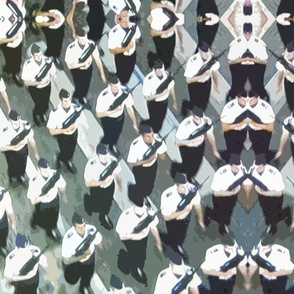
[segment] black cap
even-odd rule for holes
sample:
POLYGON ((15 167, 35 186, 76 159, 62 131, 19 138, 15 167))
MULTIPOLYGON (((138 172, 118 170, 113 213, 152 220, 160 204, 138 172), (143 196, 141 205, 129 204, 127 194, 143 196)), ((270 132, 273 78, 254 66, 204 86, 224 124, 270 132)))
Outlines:
POLYGON ((119 80, 117 76, 116 75, 112 75, 109 79, 109 83, 114 84, 120 83, 119 82, 119 80))
POLYGON ((12 110, 10 111, 8 116, 10 120, 17 121, 20 117, 18 113, 14 110, 12 110))
POLYGON ((209 48, 210 50, 210 45, 206 42, 202 40, 199 45, 198 48, 199 49, 204 52, 208 52, 209 48))
POLYGON ((142 133, 142 135, 146 133, 150 133, 154 130, 148 125, 143 123, 141 123, 139 127, 139 131, 141 135, 142 133))
POLYGON ((192 109, 193 110, 191 110, 193 114, 199 117, 203 117, 203 112, 204 114, 203 109, 200 108, 195 105, 192 109))
POLYGON ((153 67, 153 69, 161 69, 163 67, 163 63, 160 59, 156 59, 154 62, 153 67))
POLYGON ((96 148, 96 154, 106 155, 108 153, 108 149, 106 145, 102 143, 99 143, 96 148))
POLYGON ((249 3, 245 4, 247 5, 243 5, 243 14, 246 15, 252 15, 252 11, 253 9, 251 4, 249 3))
POLYGON ((178 172, 177 172, 174 178, 174 182, 180 184, 184 184, 188 182, 187 179, 186 174, 178 172))
POLYGON ((165 256, 170 259, 171 262, 177 265, 181 265, 182 263, 182 258, 180 254, 171 249, 172 250, 167 250, 165 256))
POLYGON ((80 216, 77 212, 74 212, 72 219, 72 223, 75 224, 83 224, 85 221, 85 219, 80 216))
POLYGON ((231 165, 240 165, 241 161, 240 163, 240 155, 233 153, 234 154, 230 154, 229 163, 231 165))
POLYGON ((33 44, 31 47, 31 52, 32 54, 37 53, 39 53, 41 49, 39 46, 34 43, 33 44))
POLYGON ((46 168, 49 167, 49 163, 46 159, 42 158, 40 158, 38 162, 38 166, 42 168, 46 168))
POLYGON ((122 282, 116 275, 112 274, 111 277, 110 282, 110 286, 116 289, 121 290, 123 286, 122 282))
POLYGON ((28 240, 25 235, 22 235, 18 233, 16 236, 15 243, 15 245, 19 248, 25 248, 28 244, 28 240))
POLYGON ((86 36, 89 31, 89 27, 87 26, 83 27, 79 26, 76 28, 75 29, 75 33, 78 37, 82 37, 86 36))
POLYGON ((243 28, 243 32, 245 33, 246 32, 250 32, 251 33, 253 29, 252 27, 252 23, 244 23, 243 28))
POLYGON ((140 197, 142 196, 136 194, 135 196, 131 194, 129 197, 129 198, 135 205, 139 207, 143 207, 144 205, 144 201, 143 197, 140 197))
POLYGON ((59 92, 59 98, 61 99, 66 98, 66 99, 70 97, 70 93, 66 90, 62 88, 59 92))
POLYGON ((286 46, 287 51, 289 52, 293 52, 294 50, 294 41, 293 40, 289 42, 286 46))
POLYGON ((258 165, 265 165, 266 163, 266 157, 264 153, 259 153, 261 154, 256 154, 255 157, 255 164, 258 165))
POLYGON ((76 3, 75 8, 75 13, 80 12, 87 6, 88 6, 85 2, 79 1, 81 2, 76 3))

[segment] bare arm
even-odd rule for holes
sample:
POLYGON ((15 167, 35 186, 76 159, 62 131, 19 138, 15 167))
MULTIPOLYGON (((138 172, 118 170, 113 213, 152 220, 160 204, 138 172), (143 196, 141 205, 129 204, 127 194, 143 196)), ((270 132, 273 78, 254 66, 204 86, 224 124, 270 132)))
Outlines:
POLYGON ((140 131, 138 129, 138 128, 135 115, 134 112, 132 105, 131 107, 126 107, 126 109, 128 113, 128 114, 130 117, 133 123, 133 126, 136 132, 140 131))
POLYGON ((275 158, 277 158, 281 156, 285 145, 289 137, 289 131, 287 131, 283 126, 283 131, 281 136, 280 143, 278 151, 275 156, 275 158))
POLYGON ((153 228, 151 228, 151 232, 154 237, 155 238, 157 247, 160 252, 162 252, 162 245, 159 233, 157 227, 153 228))

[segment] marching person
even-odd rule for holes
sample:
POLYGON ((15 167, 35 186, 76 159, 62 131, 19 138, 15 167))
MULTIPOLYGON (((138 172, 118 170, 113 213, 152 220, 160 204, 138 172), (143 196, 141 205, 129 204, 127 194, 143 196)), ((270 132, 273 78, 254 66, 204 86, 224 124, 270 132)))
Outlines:
POLYGON ((81 216, 75 212, 73 215, 72 220, 73 226, 67 231, 63 237, 61 251, 62 261, 65 279, 69 284, 74 285, 80 280, 79 290, 81 294, 85 294, 85 287, 89 293, 93 293, 90 287, 91 279, 94 273, 95 263, 95 247, 97 246, 102 250, 102 236, 93 225, 87 224, 81 216), (81 246, 82 242, 87 245, 81 246), (84 241, 87 239, 89 242, 84 241))
POLYGON ((243 90, 245 84, 248 78, 251 85, 251 88, 258 92, 261 98, 269 102, 269 97, 264 85, 264 74, 266 67, 268 56, 266 50, 266 44, 259 38, 252 34, 252 23, 244 23, 243 28, 243 35, 237 38, 231 42, 228 56, 228 60, 232 77, 232 85, 230 90, 227 95, 227 102, 235 98, 238 92, 243 90))
POLYGON ((111 9, 112 9, 115 14, 116 12, 116 16, 120 16, 122 17, 124 12, 125 14, 127 11, 130 17, 131 17, 137 13, 138 13, 139 10, 141 6, 141 2, 138 0, 132 0, 128 1, 120 0, 109 0, 108 4, 111 9))
POLYGON ((109 80, 109 86, 100 93, 97 99, 96 110, 96 117, 101 118, 101 122, 104 134, 101 143, 109 145, 110 150, 113 150, 113 146, 117 145, 118 140, 123 128, 125 118, 124 109, 126 109, 132 121, 134 129, 138 132, 138 129, 136 119, 134 112, 133 107, 134 102, 131 93, 128 93, 123 90, 119 81, 116 76, 112 76, 109 80), (119 103, 115 108, 112 107, 115 103, 119 103), (122 97, 125 99, 120 103, 122 97))
POLYGON ((210 62, 214 55, 211 51, 210 45, 204 41, 202 41, 198 47, 199 52, 190 57, 187 63, 184 75, 188 84, 188 88, 189 92, 190 100, 189 102, 183 100, 182 109, 182 113, 185 118, 188 109, 192 109, 195 105, 196 106, 204 110, 206 109, 208 104, 211 90, 211 77, 215 86, 215 91, 219 93, 218 86, 218 80, 216 71, 220 68, 220 63, 217 61, 215 62, 203 72, 200 72, 204 66, 210 62))
POLYGON ((40 47, 34 43, 33 43, 31 47, 31 52, 32 56, 24 62, 21 77, 27 87, 34 102, 33 119, 36 125, 39 126, 41 122, 45 122, 45 115, 48 109, 51 90, 51 81, 55 82, 56 74, 56 68, 54 63, 49 57, 45 57, 40 47), (48 66, 49 70, 47 71, 44 70, 44 66, 48 66))
POLYGON ((120 278, 113 274, 112 273, 110 280, 110 292, 109 290, 108 294, 135 294, 135 292, 130 287, 126 287, 123 282, 120 278))
POLYGON ((215 172, 211 188, 213 195, 212 194, 213 209, 207 206, 205 209, 204 220, 205 226, 209 226, 211 219, 218 223, 218 230, 221 235, 228 233, 228 227, 230 223, 232 214, 237 201, 237 195, 241 188, 242 183, 245 179, 246 171, 241 161, 240 160, 240 156, 236 154, 232 154, 230 157, 229 164, 224 165, 215 172))
POLYGON ((143 84, 143 94, 147 101, 148 110, 149 114, 149 120, 145 121, 146 124, 150 125, 155 133, 157 133, 160 131, 167 112, 169 95, 171 95, 173 99, 173 107, 177 112, 177 103, 174 89, 175 83, 172 79, 168 84, 164 85, 169 79, 170 73, 164 69, 164 65, 162 61, 158 59, 154 63, 152 72, 147 75, 144 79, 143 84))
POLYGON ((156 177, 157 171, 157 158, 158 154, 163 161, 165 158, 165 154, 167 147, 164 141, 156 134, 155 134, 150 126, 141 123, 139 129, 141 135, 137 138, 131 143, 127 159, 128 164, 133 173, 135 178, 136 184, 129 187, 129 196, 136 195, 136 197, 145 197, 151 194, 153 189, 156 177), (148 154, 146 153, 151 152, 148 154))
POLYGON ((0 135, 0 149, 4 154, 6 158, 8 169, 9 182, 12 183, 16 179, 19 183, 23 183, 25 181, 25 177, 24 177, 27 164, 27 158, 29 155, 32 159, 37 161, 39 158, 37 147, 34 138, 34 132, 27 121, 21 119, 21 117, 15 110, 11 110, 8 116, 9 120, 6 126, 1 130, 0 135), (29 145, 32 148, 28 148, 29 145))
POLYGON ((51 169, 48 161, 44 158, 40 158, 38 162, 38 168, 37 173, 34 177, 30 179, 29 184, 27 195, 28 199, 30 200, 31 204, 35 206, 35 210, 32 218, 31 223, 32 228, 36 228, 37 225, 44 229, 48 237, 54 240, 58 240, 57 235, 55 231, 57 227, 57 223, 59 212, 60 205, 59 202, 59 194, 63 196, 63 200, 67 203, 67 199, 65 193, 66 182, 62 176, 57 174, 56 170, 51 169))
POLYGON ((73 80, 75 86, 75 90, 73 94, 73 98, 77 100, 80 104, 85 105, 87 102, 86 97, 89 89, 92 76, 93 67, 92 66, 93 60, 94 60, 100 73, 101 80, 106 84, 106 80, 103 67, 96 44, 92 41, 88 39, 85 31, 81 29, 77 29, 75 32, 75 41, 69 44, 66 50, 65 57, 65 61, 72 74, 73 80), (95 46, 95 48, 91 54, 85 60, 81 62, 80 57, 81 59, 90 46, 95 46))
MULTIPOLYGON (((151 206, 147 203, 145 199, 138 197, 130 197, 130 199, 135 204, 121 213, 116 226, 116 231, 128 251, 121 250, 120 254, 120 258, 123 258, 122 254, 125 254, 125 261, 129 267, 126 269, 120 269, 123 271, 130 272, 135 279, 141 283, 147 285, 147 277, 143 270, 146 258, 146 251, 149 232, 154 236, 158 250, 162 253, 162 246, 157 226, 158 222, 158 218, 155 214, 155 212, 151 206)), ((120 259, 118 263, 119 269, 121 266, 120 259)))
POLYGON ((41 253, 40 249, 36 246, 30 245, 28 240, 25 235, 17 234, 15 241, 16 248, 10 252, 5 261, 4 276, 7 280, 7 286, 10 287, 10 285, 15 286, 14 294, 25 294, 23 293, 37 294, 37 290, 39 285, 39 264, 46 269, 47 265, 47 260, 46 256, 42 254, 35 264, 32 269, 25 270, 23 269, 24 265, 34 257, 37 257, 41 253))
POLYGON ((90 195, 86 194, 84 199, 85 203, 85 209, 90 216, 94 212, 98 212, 101 225, 108 230, 112 229, 113 225, 111 221, 108 216, 111 206, 113 199, 115 185, 115 181, 121 192, 122 186, 121 178, 119 178, 117 174, 121 171, 121 168, 116 157, 112 156, 109 152, 107 146, 101 143, 96 146, 96 155, 87 162, 84 173, 84 179, 86 187, 90 187, 90 195), (114 165, 112 170, 109 168, 114 165), (105 172, 109 169, 108 173, 105 172))
POLYGON ((12 224, 11 225, 12 230, 16 233, 17 233, 16 228, 15 216, 14 211, 12 205, 11 197, 9 193, 5 188, 1 187, 0 188, 0 254, 7 256, 6 248, 7 244, 6 245, 9 229, 8 223, 12 224))
POLYGON ((166 245, 170 246, 175 252, 177 252, 183 256, 184 260, 188 261, 188 257, 182 246, 185 240, 191 217, 191 212, 193 207, 197 213, 199 225, 205 230, 203 219, 201 204, 201 196, 196 186, 188 182, 186 175, 182 173, 176 173, 174 180, 175 185, 167 189, 162 193, 160 206, 161 212, 164 218, 167 229, 167 235, 162 235, 162 239, 166 245), (180 204, 187 200, 186 205, 182 205, 180 204))
POLYGON ((3 79, 0 75, 0 91, 1 97, 0 104, 0 108, 4 113, 6 116, 7 118, 11 109, 9 99, 6 91, 6 87, 3 79), (4 109, 2 105, 2 100, 6 105, 6 109, 4 109))
POLYGON ((136 62, 136 39, 140 38, 141 34, 138 26, 130 23, 128 15, 121 17, 116 18, 118 23, 109 33, 108 44, 109 52, 114 55, 116 68, 116 74, 120 81, 123 85, 127 84, 131 76, 135 66, 136 62), (129 33, 132 38, 130 41, 124 39, 129 33))
POLYGON ((186 173, 189 182, 191 182, 193 177, 196 175, 199 169, 202 162, 203 157, 205 148, 205 138, 207 138, 212 148, 214 154, 217 158, 221 158, 216 146, 212 122, 210 118, 206 116, 201 108, 194 106, 191 112, 192 112, 190 116, 183 120, 178 127, 175 136, 175 141, 179 147, 182 161, 182 163, 173 162, 171 166, 171 176, 174 177, 177 171, 178 172, 186 173))
POLYGON ((73 174, 76 172, 76 169, 71 160, 72 160, 77 143, 78 131, 78 127, 81 126, 88 128, 85 115, 82 111, 83 110, 81 106, 78 106, 72 102, 72 98, 69 92, 65 89, 61 89, 59 93, 59 97, 60 101, 56 109, 51 110, 47 124, 47 128, 49 129, 51 135, 56 136, 60 151, 57 157, 57 169, 61 168, 60 167, 60 162, 63 162, 68 171, 73 174), (76 113, 76 119, 69 119, 76 113), (69 125, 64 126, 64 123, 68 121, 69 125))

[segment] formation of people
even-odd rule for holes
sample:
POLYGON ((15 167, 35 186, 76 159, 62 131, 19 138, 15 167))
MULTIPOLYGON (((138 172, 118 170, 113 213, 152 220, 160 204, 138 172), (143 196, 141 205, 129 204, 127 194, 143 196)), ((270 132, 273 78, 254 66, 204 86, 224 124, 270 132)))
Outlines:
POLYGON ((211 293, 216 294, 233 293, 237 271, 244 275, 244 289, 250 292, 252 275, 259 269, 260 283, 264 293, 294 293, 294 286, 286 287, 288 277, 294 269, 289 250, 280 244, 255 244, 250 252, 245 252, 241 242, 217 244, 207 249, 204 262, 198 267, 190 265, 190 257, 185 246, 193 210, 197 214, 198 224, 203 233, 216 221, 219 238, 232 236, 229 226, 240 193, 256 194, 266 226, 265 234, 275 236, 282 220, 291 231, 294 227, 292 207, 283 205, 285 185, 281 172, 274 164, 282 155, 289 138, 294 157, 294 104, 291 97, 294 80, 294 43, 291 8, 282 0, 277 12, 277 27, 285 48, 282 56, 268 49, 255 20, 261 15, 259 0, 236 0, 241 7, 242 23, 235 18, 237 36, 220 55, 214 54, 213 42, 219 27, 219 13, 215 0, 197 1, 197 48, 193 55, 186 58, 184 73, 171 73, 171 67, 177 42, 183 53, 182 26, 186 21, 182 1, 154 1, 150 3, 150 13, 147 19, 156 51, 147 53, 147 61, 150 68, 142 81, 142 93, 147 105, 148 119, 141 117, 135 106, 136 94, 128 85, 137 63, 136 45, 140 46, 142 18, 140 11, 142 4, 139 0, 109 0, 108 6, 113 12, 115 25, 108 33, 107 47, 100 44, 106 19, 101 1, 87 0, 74 0, 69 11, 65 13, 64 2, 47 0, 42 8, 38 4, 30 7, 23 0, 1 0, 0 5, 2 18, 0 41, 5 63, 0 79, 1 109, 0 149, 7 161, 9 185, 0 188, 0 252, 5 258, 4 276, 8 287, 14 286, 14 294, 37 293, 40 276, 39 266, 49 268, 44 251, 32 244, 22 228, 17 227, 10 192, 20 184, 27 190, 27 197, 34 210, 28 225, 33 230, 42 229, 51 243, 61 243, 62 268, 65 280, 70 285, 79 285, 79 293, 93 293, 90 284, 95 271, 95 250, 103 250, 103 233, 77 210, 72 212, 71 227, 62 236, 57 228, 58 216, 62 214, 60 202, 68 203, 67 183, 62 173, 81 176, 88 191, 83 197, 84 211, 87 215, 97 217, 103 230, 115 230, 123 247, 116 258, 119 273, 109 276, 110 293, 136 293, 124 284, 124 275, 130 275, 145 288, 149 284, 148 276, 144 271, 149 234, 153 236, 159 254, 169 261, 169 267, 158 273, 155 287, 149 293, 211 293), (283 122, 279 148, 276 152, 269 149, 276 120, 270 94, 265 88, 264 77, 270 51, 277 60, 277 93, 284 90, 289 113, 283 122), (73 162, 79 134, 89 131, 88 113, 101 124, 103 134, 84 166, 82 175, 73 162), (12 107, 5 86, 12 83, 27 89, 33 101, 32 124, 12 107), (204 155, 209 149, 217 165, 210 188, 212 205, 203 207, 201 187, 197 181, 204 155), (131 205, 119 215, 116 225, 109 216, 116 188, 122 193, 124 184, 123 160, 136 181, 128 185, 124 195, 131 205), (168 110, 181 119, 172 137, 173 146, 179 149, 180 161, 167 158, 168 145, 162 131, 168 110), (171 187, 161 187, 160 205, 156 206, 151 200, 158 174, 158 160, 170 161, 169 175, 174 183, 171 187), (46 126, 47 130, 57 141, 59 149, 42 156, 34 137, 41 126, 46 126), (125 124, 125 109, 138 136, 133 137, 126 157, 121 154, 119 143, 125 124), (221 56, 227 56, 225 64, 231 72, 231 86, 225 94, 220 87, 221 56), (96 94, 95 108, 87 97, 94 76, 93 63, 104 86, 96 94), (207 115, 212 89, 226 103, 216 111, 220 114, 217 118, 207 115), (37 42, 24 45, 24 34, 26 30, 45 35, 46 47, 37 42), (67 67, 74 86, 74 91, 58 84, 57 75, 67 67), (110 73, 102 61, 103 50, 113 55, 116 71, 110 73), (220 120, 226 151, 218 149, 214 128, 220 120), (64 49, 62 45, 66 23, 71 28, 72 42, 64 49), (16 234, 15 248, 9 253, 7 243, 9 228, 16 234), (183 99, 176 86, 182 78, 190 99, 183 99), (57 89, 58 103, 52 110, 50 100, 52 88, 57 89), (29 159, 35 167, 35 174, 29 177, 25 174, 29 159), (248 167, 243 162, 250 148, 255 157, 248 167), (209 286, 205 286, 199 275, 199 270, 208 277, 209 286), (27 53, 26 58, 21 57, 25 49, 27 53), (161 223, 167 230, 158 229, 161 223), (63 48, 66 56, 61 58, 63 48))

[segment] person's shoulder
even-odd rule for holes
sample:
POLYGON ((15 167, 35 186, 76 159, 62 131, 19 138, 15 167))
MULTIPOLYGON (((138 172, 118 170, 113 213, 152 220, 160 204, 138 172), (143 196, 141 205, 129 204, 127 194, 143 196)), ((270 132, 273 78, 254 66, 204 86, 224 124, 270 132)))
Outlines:
POLYGON ((120 30, 121 27, 120 24, 117 24, 117 25, 113 27, 110 31, 110 34, 114 34, 113 35, 117 34, 120 30))
POLYGON ((201 54, 197 53, 193 55, 189 58, 187 65, 195 63, 198 61, 199 61, 200 55, 201 54))
POLYGON ((65 233, 64 238, 65 240, 70 242, 71 238, 74 236, 75 232, 75 230, 73 226, 65 233))
POLYGON ((152 71, 149 73, 148 73, 144 79, 144 81, 148 81, 152 80, 154 76, 154 72, 152 71))
POLYGON ((132 141, 131 146, 131 147, 135 147, 139 146, 142 141, 142 136, 140 136, 138 137, 132 141))
POLYGON ((174 191, 174 185, 170 187, 163 191, 165 192, 162 193, 162 197, 167 198, 171 197, 173 195, 174 191))
POLYGON ((28 66, 32 64, 33 58, 34 57, 29 57, 31 58, 26 59, 24 63, 24 66, 28 66))
POLYGON ((76 41, 71 42, 67 47, 67 50, 71 50, 75 48, 76 46, 76 41))

